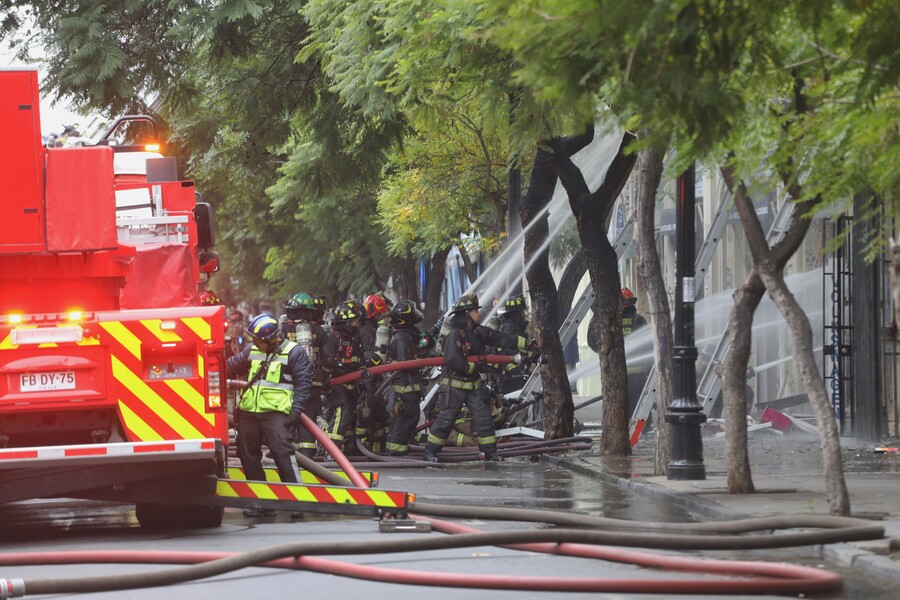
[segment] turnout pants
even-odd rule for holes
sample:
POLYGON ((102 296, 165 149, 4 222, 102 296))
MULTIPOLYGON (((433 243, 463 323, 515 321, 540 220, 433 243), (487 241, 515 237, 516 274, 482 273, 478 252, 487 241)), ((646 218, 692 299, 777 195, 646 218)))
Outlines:
POLYGON ((419 406, 421 399, 420 392, 395 393, 394 403, 392 411, 394 418, 387 444, 387 450, 392 453, 405 455, 408 451, 408 444, 414 433, 419 419, 420 411, 419 406))
POLYGON ((344 452, 354 453, 355 447, 355 428, 358 397, 355 385, 339 385, 332 388, 328 398, 330 416, 327 433, 328 437, 344 452))
MULTIPOLYGON (((295 446, 301 454, 310 458, 315 456, 317 447, 315 438, 309 430, 301 424, 298 424, 294 433, 295 446)), ((303 411, 311 420, 315 423, 322 410, 322 391, 320 387, 314 385, 311 390, 309 399, 303 411)))
POLYGON ((477 388, 464 389, 453 387, 445 380, 441 385, 439 392, 439 404, 440 412, 429 433, 427 447, 433 452, 437 452, 443 447, 463 405, 467 406, 472 415, 476 433, 476 437, 480 451, 487 455, 495 453, 497 448, 494 426, 488 404, 483 398, 481 389, 477 388))
POLYGON ((387 410, 385 397, 377 397, 378 385, 374 382, 370 381, 361 389, 357 409, 355 430, 356 438, 363 442, 372 452, 378 453, 382 452, 389 432, 388 422, 391 417, 387 410))
POLYGON ((278 470, 281 481, 285 483, 297 483, 297 478, 292 462, 294 448, 291 442, 291 433, 286 423, 288 415, 280 412, 263 412, 259 413, 249 412, 238 409, 240 413, 238 423, 237 448, 239 458, 248 480, 265 481, 266 477, 262 464, 262 445, 264 440, 268 447, 278 470))

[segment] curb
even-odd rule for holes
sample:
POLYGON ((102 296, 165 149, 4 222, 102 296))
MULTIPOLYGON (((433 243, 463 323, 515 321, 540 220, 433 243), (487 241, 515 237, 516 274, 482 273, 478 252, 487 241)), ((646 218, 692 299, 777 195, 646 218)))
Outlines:
MULTIPOLYGON (((558 468, 563 468, 579 474, 598 479, 603 482, 648 498, 662 500, 685 509, 704 518, 718 520, 747 519, 748 515, 729 510, 717 504, 689 494, 672 491, 660 486, 609 473, 600 468, 577 462, 577 458, 564 458, 548 455, 540 455, 542 462, 558 468)), ((854 568, 894 582, 900 582, 900 562, 844 543, 814 546, 807 546, 823 558, 828 559, 842 566, 854 568)))

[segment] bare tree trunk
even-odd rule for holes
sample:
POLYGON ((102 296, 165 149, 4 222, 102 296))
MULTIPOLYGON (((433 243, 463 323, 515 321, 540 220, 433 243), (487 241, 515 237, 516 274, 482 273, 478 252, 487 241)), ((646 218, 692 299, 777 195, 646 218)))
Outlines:
POLYGON ((446 269, 446 262, 450 249, 448 248, 434 253, 430 259, 425 292, 425 298, 424 321, 428 327, 436 322, 442 313, 440 302, 441 295, 446 269))
POLYGON ((894 306, 893 329, 900 327, 900 242, 899 244, 892 237, 890 241, 891 263, 891 277, 892 295, 894 306))
MULTIPOLYGON (((572 436, 574 420, 574 406, 562 348, 558 334, 559 322, 558 318, 559 306, 557 289, 549 265, 549 246, 542 250, 526 274, 532 306, 532 320, 536 338, 544 356, 549 357, 549 363, 540 367, 543 393, 545 439, 555 439, 572 436)), ((555 188, 557 177, 550 165, 547 154, 544 150, 538 149, 532 168, 528 190, 521 202, 520 211, 522 226, 526 229, 531 222, 536 221, 524 234, 524 260, 527 265, 537 253, 549 235, 548 215, 546 209, 555 188)))
POLYGON ((401 299, 413 299, 418 305, 417 278, 418 280, 418 260, 414 259, 405 259, 397 261, 397 268, 394 273, 397 283, 395 287, 401 299))
POLYGON ((470 282, 471 283, 475 282, 478 276, 475 267, 470 258, 468 252, 464 248, 457 246, 460 253, 467 276, 470 282))
POLYGON ((734 303, 729 316, 728 327, 730 338, 730 349, 718 373, 722 382, 723 400, 723 417, 725 421, 727 481, 728 491, 733 494, 753 493, 755 489, 752 479, 748 449, 747 420, 746 374, 752 347, 752 331, 753 315, 765 292, 765 288, 755 268, 733 293, 734 303))
MULTIPOLYGON (((603 433, 600 444, 600 455, 617 457, 630 456, 631 450, 628 429, 629 422, 627 388, 627 376, 622 329, 622 305, 617 253, 608 239, 606 224, 615 203, 636 161, 636 155, 625 152, 625 148, 636 138, 627 132, 623 137, 618 153, 609 167, 604 181, 595 192, 590 190, 580 170, 565 153, 558 143, 550 142, 554 152, 550 159, 552 165, 567 192, 585 254, 588 270, 595 293, 594 314, 591 325, 596 333, 599 346, 599 358, 604 400, 602 423, 603 433)), ((593 138, 593 130, 586 134, 593 138)))
POLYGON ((769 294, 787 322, 794 340, 794 360, 816 418, 819 434, 820 447, 823 453, 823 466, 825 471, 826 495, 832 515, 850 516, 850 507, 849 496, 843 474, 839 434, 836 422, 827 394, 826 387, 815 358, 812 339, 812 331, 807 317, 786 284, 782 272, 773 268, 770 264, 764 262, 760 269, 760 275, 769 294))
POLYGON ((637 252, 637 275, 646 293, 652 330, 656 380, 656 414, 654 418, 654 427, 657 433, 654 463, 654 475, 666 475, 669 458, 669 428, 663 416, 674 395, 674 369, 671 313, 656 244, 654 221, 656 198, 663 171, 663 153, 653 148, 648 148, 640 152, 638 160, 636 223, 635 231, 637 252))
MULTIPOLYGON (((797 203, 794 217, 782 240, 770 249, 761 225, 743 183, 735 185, 730 169, 723 169, 722 173, 734 194, 735 206, 739 214, 757 271, 768 293, 788 323, 795 346, 794 357, 801 380, 807 392, 810 404, 816 416, 825 471, 826 493, 832 515, 850 515, 849 497, 842 469, 840 442, 836 421, 827 398, 826 388, 814 357, 811 328, 808 319, 784 282, 783 271, 788 260, 800 246, 812 221, 806 215, 819 202, 818 198, 797 203)), ((789 191, 793 198, 801 197, 802 191, 798 184, 793 184, 789 191)))

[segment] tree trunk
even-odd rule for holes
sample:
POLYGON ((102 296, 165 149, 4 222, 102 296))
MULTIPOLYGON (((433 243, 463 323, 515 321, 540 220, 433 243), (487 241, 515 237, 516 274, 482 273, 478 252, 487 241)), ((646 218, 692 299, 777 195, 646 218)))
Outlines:
MULTIPOLYGON (((836 421, 828 400, 825 385, 814 358, 811 327, 808 319, 784 282, 783 273, 786 263, 799 247, 808 231, 811 221, 807 215, 820 199, 816 198, 798 203, 792 220, 782 240, 770 249, 761 225, 743 183, 735 185, 730 169, 723 169, 722 173, 734 194, 735 206, 739 214, 757 271, 768 293, 786 320, 791 332, 795 347, 794 360, 817 421, 826 479, 826 496, 829 502, 831 513, 835 515, 850 515, 849 497, 842 469, 840 442, 836 421)), ((789 191, 792 198, 797 198, 803 194, 798 184, 792 184, 789 191)))
POLYGON ((663 153, 653 148, 648 148, 640 153, 638 158, 636 224, 635 231, 637 254, 637 276, 646 293, 652 330, 656 380, 656 397, 654 427, 657 434, 654 465, 654 475, 666 475, 669 459, 669 428, 664 418, 664 413, 674 397, 674 369, 671 313, 656 244, 654 220, 657 192, 661 180, 663 168, 663 153))
POLYGON ((579 248, 568 263, 560 278, 558 287, 559 305, 560 309, 559 316, 559 322, 561 326, 572 310, 577 289, 583 277, 587 271, 583 248, 579 248))
POLYGON ((752 347, 752 331, 753 315, 765 292, 765 288, 755 268, 733 294, 734 304, 729 316, 728 327, 730 339, 730 349, 718 373, 722 382, 723 404, 723 417, 725 421, 727 482, 728 492, 732 494, 754 493, 755 488, 752 480, 748 449, 747 420, 746 375, 752 347))
POLYGON ((425 296, 424 322, 428 328, 439 319, 443 312, 440 305, 441 296, 446 268, 446 263, 450 249, 448 248, 434 253, 431 257, 427 276, 425 296))
MULTIPOLYGON (((550 360, 548 364, 540 366, 543 391, 543 407, 545 439, 556 439, 571 436, 573 432, 574 408, 571 390, 567 375, 563 350, 558 333, 559 323, 558 318, 559 306, 557 289, 549 265, 549 246, 542 250, 526 274, 531 302, 534 332, 542 353, 550 360)), ((524 228, 535 221, 524 237, 524 260, 527 265, 541 248, 549 234, 548 216, 546 208, 553 194, 557 177, 550 165, 546 151, 539 149, 535 156, 527 193, 522 200, 519 213, 524 228)))
POLYGON ((464 248, 457 246, 458 249, 470 284, 474 283, 477 278, 477 273, 475 267, 470 258, 468 253, 464 248))
POLYGON ((405 259, 397 262, 397 268, 394 274, 397 282, 396 287, 398 293, 401 299, 411 299, 418 305, 418 288, 417 284, 418 274, 418 259, 405 259))
MULTIPOLYGON (((606 224, 615 203, 636 161, 636 155, 624 153, 626 147, 635 137, 626 133, 601 185, 596 191, 591 192, 580 170, 560 148, 561 144, 551 143, 555 151, 549 160, 567 192, 578 230, 595 295, 594 314, 591 325, 597 335, 602 386, 604 398, 602 423, 603 433, 600 444, 600 455, 619 457, 629 456, 631 452, 628 430, 629 423, 627 389, 627 376, 622 329, 622 307, 617 253, 608 239, 606 224)), ((593 130, 586 135, 593 136, 593 130)))
POLYGON ((794 361, 817 421, 820 445, 822 451, 826 485, 826 497, 830 506, 831 514, 838 516, 850 516, 849 496, 843 474, 839 433, 825 385, 814 355, 812 331, 807 317, 786 284, 782 272, 773 268, 771 264, 764 262, 760 267, 760 276, 769 294, 787 322, 794 340, 794 361))

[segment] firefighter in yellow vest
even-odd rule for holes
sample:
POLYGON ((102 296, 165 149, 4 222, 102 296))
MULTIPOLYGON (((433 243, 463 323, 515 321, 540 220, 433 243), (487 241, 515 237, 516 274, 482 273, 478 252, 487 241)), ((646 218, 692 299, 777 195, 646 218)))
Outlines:
MULTIPOLYGON (((265 440, 283 482, 297 483, 297 478, 291 460, 294 453, 290 426, 299 421, 302 408, 309 400, 312 381, 311 363, 304 349, 297 343, 283 339, 279 323, 272 315, 264 314, 253 319, 246 330, 251 343, 239 354, 227 360, 228 378, 250 376, 235 413, 238 425, 237 452, 248 480, 265 481, 265 474, 262 465, 262 445, 265 440)), ((244 511, 249 516, 257 516, 256 511, 244 511)))

